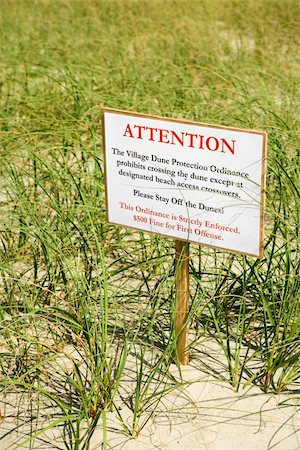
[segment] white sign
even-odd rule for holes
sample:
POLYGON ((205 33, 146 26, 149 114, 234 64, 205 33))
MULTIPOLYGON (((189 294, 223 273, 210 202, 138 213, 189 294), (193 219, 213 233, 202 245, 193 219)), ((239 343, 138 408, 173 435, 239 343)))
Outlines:
POLYGON ((108 222, 196 243, 256 256, 262 257, 263 221, 266 151, 266 133, 171 119, 109 109, 103 109, 103 119, 107 212, 108 222))

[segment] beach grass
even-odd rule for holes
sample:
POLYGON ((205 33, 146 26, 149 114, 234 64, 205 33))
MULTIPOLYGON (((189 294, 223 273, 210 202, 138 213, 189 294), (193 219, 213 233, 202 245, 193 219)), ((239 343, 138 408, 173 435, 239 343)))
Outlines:
POLYGON ((114 414, 126 436, 137 436, 151 418, 154 410, 165 395, 185 384, 178 366, 178 377, 169 368, 174 365, 174 242, 170 239, 110 225, 106 222, 104 189, 101 108, 108 107, 229 126, 267 131, 268 135, 268 155, 264 257, 259 259, 192 245, 190 267, 191 305, 189 314, 191 363, 203 341, 213 341, 227 362, 225 381, 237 390, 253 384, 265 391, 274 393, 299 391, 300 355, 299 174, 299 3, 295 0, 222 0, 190 2, 186 0, 88 0, 1 0, 0 119, 1 136, 0 157, 0 381, 2 406, 14 395, 27 399, 23 421, 32 424, 28 435, 16 434, 16 428, 2 433, 2 440, 10 433, 14 435, 12 448, 33 448, 53 430, 58 448, 87 450, 97 425, 102 424, 104 449, 109 448, 105 416, 114 414))

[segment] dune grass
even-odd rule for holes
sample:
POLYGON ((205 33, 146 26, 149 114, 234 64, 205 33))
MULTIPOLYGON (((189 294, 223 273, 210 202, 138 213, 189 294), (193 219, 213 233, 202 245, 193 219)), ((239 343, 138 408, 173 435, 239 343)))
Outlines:
POLYGON ((149 421, 159 401, 170 391, 179 387, 185 381, 169 372, 174 346, 174 242, 157 236, 108 225, 105 218, 101 117, 101 106, 268 131, 268 162, 265 252, 261 260, 191 245, 191 280, 191 358, 204 338, 216 342, 228 362, 227 380, 235 389, 254 384, 266 392, 287 392, 299 387, 300 370, 299 191, 299 3, 295 0, 201 1, 171 0, 139 1, 1 0, 0 121, 1 125, 0 204, 0 380, 2 406, 14 395, 27 399, 23 422, 30 421, 32 427, 29 435, 14 435, 15 445, 31 448, 54 429, 58 448, 87 450, 97 424, 103 422, 103 448, 107 448, 106 415, 114 413, 126 435, 135 437, 149 421))

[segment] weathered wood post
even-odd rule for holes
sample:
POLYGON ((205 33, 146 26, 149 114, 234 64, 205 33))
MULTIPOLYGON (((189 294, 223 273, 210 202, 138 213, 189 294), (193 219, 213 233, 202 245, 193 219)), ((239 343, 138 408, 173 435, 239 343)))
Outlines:
POLYGON ((189 307, 189 243, 187 242, 176 240, 175 243, 175 278, 176 300, 175 323, 176 353, 176 360, 183 365, 188 365, 189 358, 187 349, 188 345, 188 329, 187 318, 189 307))

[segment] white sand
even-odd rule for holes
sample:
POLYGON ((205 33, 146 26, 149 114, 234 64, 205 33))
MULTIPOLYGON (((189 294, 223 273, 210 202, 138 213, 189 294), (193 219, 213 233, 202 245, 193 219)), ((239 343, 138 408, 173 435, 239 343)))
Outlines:
MULTIPOLYGON (((214 381, 212 377, 195 367, 196 362, 191 361, 189 366, 183 367, 182 371, 184 380, 193 382, 180 392, 174 391, 166 396, 161 404, 136 439, 128 439, 121 433, 120 426, 113 420, 108 420, 109 431, 108 438, 110 449, 121 450, 226 450, 293 450, 300 449, 300 393, 277 394, 265 394, 258 387, 240 388, 240 392, 236 393, 226 381, 214 381), (115 426, 120 430, 116 433, 115 426)), ((102 437, 100 429, 99 434, 95 433, 91 446, 93 450, 102 449, 100 444, 102 437)), ((224 363, 224 358, 219 355, 220 365, 224 363)), ((174 365, 174 374, 178 371, 174 365)))
MULTIPOLYGON (((163 397, 162 401, 153 411, 149 410, 139 421, 148 420, 136 439, 130 439, 124 432, 114 413, 107 413, 108 437, 108 449, 121 450, 258 450, 300 450, 300 392, 276 395, 272 394, 265 394, 257 387, 241 388, 237 394, 225 380, 221 381, 226 373, 224 359, 218 350, 215 354, 211 348, 211 355, 205 351, 207 358, 192 359, 190 365, 182 368, 183 379, 190 382, 185 388, 175 390, 163 397), (210 368, 212 373, 220 373, 219 381, 209 373, 210 368), (212 367, 207 367, 211 360, 212 367)), ((19 404, 15 402, 4 411, 2 402, 0 406, 5 419, 0 424, 0 437, 8 430, 12 430, 17 423, 22 423, 22 417, 8 417, 15 411, 20 411, 25 398, 19 398, 19 404)), ((0 450, 12 449, 31 433, 28 425, 24 424, 17 430, 12 432, 0 442, 0 450)), ((33 448, 38 449, 65 449, 64 445, 56 431, 46 432, 44 443, 37 440, 33 448)), ((102 433, 101 420, 92 439, 90 450, 102 450, 102 433)), ((132 411, 120 400, 120 413, 128 425, 132 424, 132 411)), ((178 379, 178 371, 175 365, 171 369, 178 379)), ((25 449, 31 448, 28 443, 20 448, 25 449)), ((128 382, 128 393, 131 388, 128 382)))

